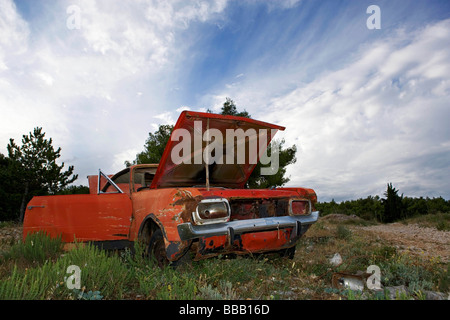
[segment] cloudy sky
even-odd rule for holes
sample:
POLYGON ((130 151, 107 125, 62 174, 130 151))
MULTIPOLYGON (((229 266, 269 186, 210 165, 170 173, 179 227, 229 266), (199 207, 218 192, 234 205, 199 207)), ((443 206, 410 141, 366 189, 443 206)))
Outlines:
POLYGON ((10 137, 20 142, 22 136, 40 125, 57 147, 62 147, 62 162, 74 166, 79 178, 75 184, 87 184, 86 175, 96 173, 99 168, 110 174, 124 168, 124 160, 132 160, 141 151, 149 132, 155 131, 159 124, 174 123, 182 109, 219 111, 226 97, 232 98, 240 110, 247 110, 253 118, 285 126, 286 130, 275 137, 286 139, 286 145, 298 145, 297 162, 287 170, 291 180, 287 186, 314 187, 321 201, 354 199, 383 194, 389 181, 406 196, 450 197, 450 2, 427 0, 396 1, 332 0, 198 0, 194 1, 100 0, 0 0, 0 152, 5 154, 10 137), (367 8, 375 4, 380 8, 379 17, 367 8), (368 28, 371 23, 380 22, 381 29, 368 28))

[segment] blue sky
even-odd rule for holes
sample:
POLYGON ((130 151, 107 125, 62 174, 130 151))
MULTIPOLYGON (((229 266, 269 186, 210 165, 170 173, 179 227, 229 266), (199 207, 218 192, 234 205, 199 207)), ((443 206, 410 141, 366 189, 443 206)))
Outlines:
POLYGON ((21 136, 39 125, 62 151, 62 159, 68 165, 74 165, 79 177, 76 184, 87 184, 86 176, 100 169, 110 173, 118 171, 142 149, 149 132, 155 131, 159 124, 174 123, 182 109, 219 111, 226 97, 232 98, 240 109, 245 109, 256 119, 272 122, 287 127, 276 136, 285 139, 287 145, 298 145, 297 162, 289 167, 290 185, 315 188, 320 200, 343 200, 383 194, 389 181, 405 195, 450 198, 450 31, 450 2, 425 0, 405 1, 316 0, 260 1, 255 0, 165 1, 62 0, 58 1, 0 0, 0 138, 0 152, 5 154, 10 137, 20 142, 21 136), (366 22, 370 15, 366 11, 371 4, 380 7, 381 30, 368 30, 366 22), (67 22, 73 17, 70 5, 78 8, 79 28, 69 28, 67 22))

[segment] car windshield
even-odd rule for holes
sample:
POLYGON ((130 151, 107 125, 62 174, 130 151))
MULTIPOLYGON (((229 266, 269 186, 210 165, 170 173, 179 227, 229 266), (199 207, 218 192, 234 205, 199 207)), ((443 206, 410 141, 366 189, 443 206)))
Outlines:
POLYGON ((146 188, 150 187, 151 184, 157 169, 157 167, 144 167, 142 168, 136 168, 134 171, 133 184, 134 182, 134 190, 139 191, 138 189, 146 188))

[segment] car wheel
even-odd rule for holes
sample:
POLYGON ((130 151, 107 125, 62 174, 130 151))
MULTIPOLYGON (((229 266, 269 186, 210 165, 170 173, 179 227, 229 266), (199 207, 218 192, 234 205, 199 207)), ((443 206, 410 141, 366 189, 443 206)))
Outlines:
POLYGON ((159 228, 158 230, 154 231, 150 239, 147 251, 149 257, 155 259, 155 261, 160 268, 163 268, 169 265, 169 261, 167 257, 166 252, 164 240, 162 232, 159 228))

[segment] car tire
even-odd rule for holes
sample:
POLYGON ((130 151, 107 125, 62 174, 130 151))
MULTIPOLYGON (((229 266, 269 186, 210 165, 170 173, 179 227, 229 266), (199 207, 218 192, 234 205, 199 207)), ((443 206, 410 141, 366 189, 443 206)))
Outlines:
POLYGON ((184 265, 188 265, 192 263, 190 252, 186 252, 181 258, 177 260, 172 262, 167 258, 164 239, 162 231, 158 229, 153 232, 153 233, 150 239, 149 244, 147 249, 147 253, 150 259, 154 259, 154 261, 160 268, 164 268, 169 265, 175 268, 184 265))
POLYGON ((150 239, 147 250, 147 253, 150 259, 154 259, 155 263, 161 268, 163 268, 170 264, 166 254, 164 238, 161 230, 157 228, 153 233, 150 239))

